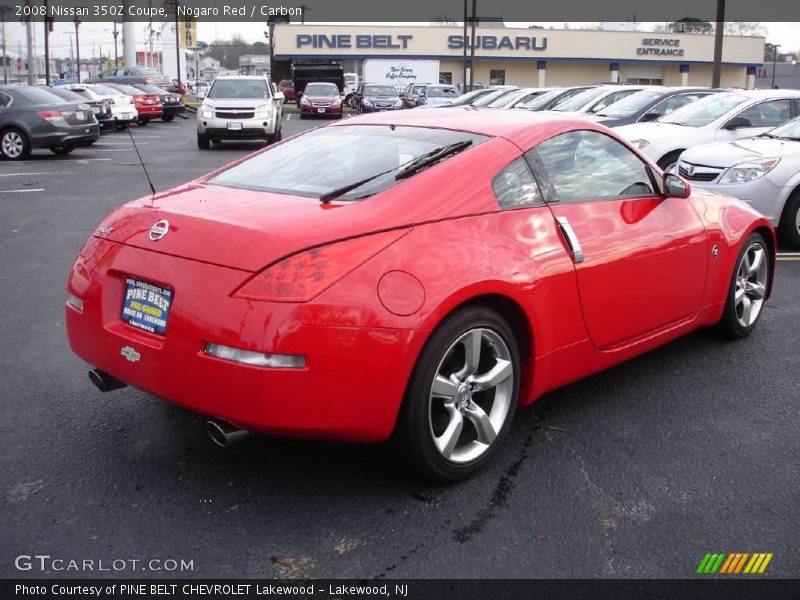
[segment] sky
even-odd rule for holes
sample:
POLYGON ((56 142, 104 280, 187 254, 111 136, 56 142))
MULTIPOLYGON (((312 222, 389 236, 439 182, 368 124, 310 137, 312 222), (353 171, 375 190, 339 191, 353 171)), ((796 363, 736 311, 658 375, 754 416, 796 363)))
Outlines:
MULTIPOLYGON (((235 33, 241 35, 248 42, 265 41, 264 32, 267 26, 262 22, 244 22, 226 23, 200 22, 198 26, 198 39, 207 42, 217 39, 228 39, 235 33)), ((82 23, 80 29, 81 58, 89 58, 103 54, 113 58, 113 24, 109 23, 82 23)), ((800 22, 781 22, 779 23, 761 23, 766 35, 767 42, 781 44, 781 52, 800 52, 800 22)), ((51 55, 57 57, 68 57, 70 53, 70 42, 74 43, 74 26, 70 23, 59 22, 54 24, 54 30, 50 37, 51 55)), ((9 56, 25 55, 25 27, 18 22, 6 23, 7 49, 9 56)), ((145 50, 147 23, 137 23, 137 50, 145 50)), ((37 38, 37 54, 43 55, 43 24, 37 23, 35 27, 35 34, 37 38)), ((535 24, 549 27, 562 28, 565 23, 514 23, 513 26, 526 26, 535 24)), ((638 25, 641 31, 647 31, 662 23, 642 23, 638 25)), ((595 23, 570 23, 571 28, 594 25, 595 23)), ((394 23, 391 25, 424 25, 428 23, 394 23)), ((121 57, 122 51, 122 37, 120 32, 118 50, 121 57)), ((121 24, 117 27, 121 31, 121 24)))

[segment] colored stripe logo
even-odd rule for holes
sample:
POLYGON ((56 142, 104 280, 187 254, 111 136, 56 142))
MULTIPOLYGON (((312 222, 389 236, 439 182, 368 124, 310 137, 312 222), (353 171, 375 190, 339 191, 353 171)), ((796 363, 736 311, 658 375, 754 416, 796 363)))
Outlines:
POLYGON ((696 571, 697 574, 763 574, 773 557, 773 553, 745 553, 707 553, 701 561, 696 571))

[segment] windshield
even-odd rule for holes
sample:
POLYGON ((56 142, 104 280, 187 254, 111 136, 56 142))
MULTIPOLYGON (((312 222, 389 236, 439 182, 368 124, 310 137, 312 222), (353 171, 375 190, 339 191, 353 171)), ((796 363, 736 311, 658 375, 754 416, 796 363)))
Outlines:
POLYGON ((442 88, 440 87, 429 86, 427 90, 427 97, 437 97, 456 98, 459 94, 455 88, 447 87, 442 88))
POLYGON ((747 101, 747 97, 736 94, 715 94, 685 106, 658 120, 660 122, 696 127, 700 127, 708 124, 747 101))
POLYGON ((330 84, 317 84, 313 83, 307 85, 305 89, 305 95, 312 96, 331 97, 340 95, 337 86, 330 84))
POLYGON ((793 120, 770 131, 768 135, 772 136, 796 140, 800 140, 800 117, 793 120))
POLYGON ((521 105, 524 108, 534 110, 539 110, 547 106, 551 102, 560 96, 565 93, 563 89, 557 89, 545 93, 521 105))
POLYGON ((266 80, 258 79, 216 79, 213 84, 207 95, 210 99, 218 98, 231 99, 261 99, 269 97, 269 88, 266 80))
POLYGON ((663 95, 662 91, 640 91, 629 96, 609 106, 597 115, 605 117, 627 117, 635 114, 663 95))
POLYGON ((286 141, 233 166, 209 180, 211 184, 304 196, 317 197, 375 176, 377 178, 347 192, 339 199, 356 200, 383 191, 396 183, 394 176, 401 167, 427 153, 453 143, 469 141, 476 145, 487 138, 465 132, 421 127, 352 125, 321 127, 286 141))
POLYGON ((490 108, 505 108, 525 97, 530 97, 529 100, 531 100, 535 97, 545 93, 545 90, 538 91, 527 90, 519 90, 496 99, 486 106, 490 108))
POLYGON ((473 106, 480 107, 485 107, 494 101, 500 98, 508 95, 517 91, 514 89, 503 89, 501 90, 496 90, 490 93, 483 96, 472 103, 473 106))
POLYGON ((392 96, 396 97, 398 95, 396 89, 392 86, 377 86, 372 85, 364 87, 364 96, 392 96))
POLYGON ((489 90, 482 89, 478 90, 474 90, 461 95, 455 100, 450 104, 453 106, 470 104, 476 99, 491 93, 489 90))
POLYGON ((587 105, 592 101, 608 93, 609 89, 600 87, 602 88, 591 88, 583 91, 573 96, 558 101, 550 110, 561 111, 577 111, 587 105))

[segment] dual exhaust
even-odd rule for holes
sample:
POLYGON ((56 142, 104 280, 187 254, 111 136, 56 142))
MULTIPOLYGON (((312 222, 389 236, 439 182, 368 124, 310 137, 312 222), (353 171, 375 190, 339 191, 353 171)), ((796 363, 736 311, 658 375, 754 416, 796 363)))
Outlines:
MULTIPOLYGON (((205 424, 206 430, 213 443, 223 448, 225 448, 247 437, 250 432, 240 428, 226 421, 217 419, 210 419, 205 424)), ((93 369, 88 372, 88 376, 90 380, 100 391, 105 393, 127 387, 127 384, 104 372, 99 369, 93 369)))

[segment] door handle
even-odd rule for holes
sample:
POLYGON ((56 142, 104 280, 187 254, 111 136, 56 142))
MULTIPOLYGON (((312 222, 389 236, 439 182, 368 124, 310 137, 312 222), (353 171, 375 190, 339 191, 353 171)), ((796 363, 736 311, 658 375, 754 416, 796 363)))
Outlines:
POLYGON ((584 255, 579 240, 567 218, 563 216, 558 216, 556 219, 560 230, 568 246, 574 262, 576 263, 580 263, 584 261, 584 255))

